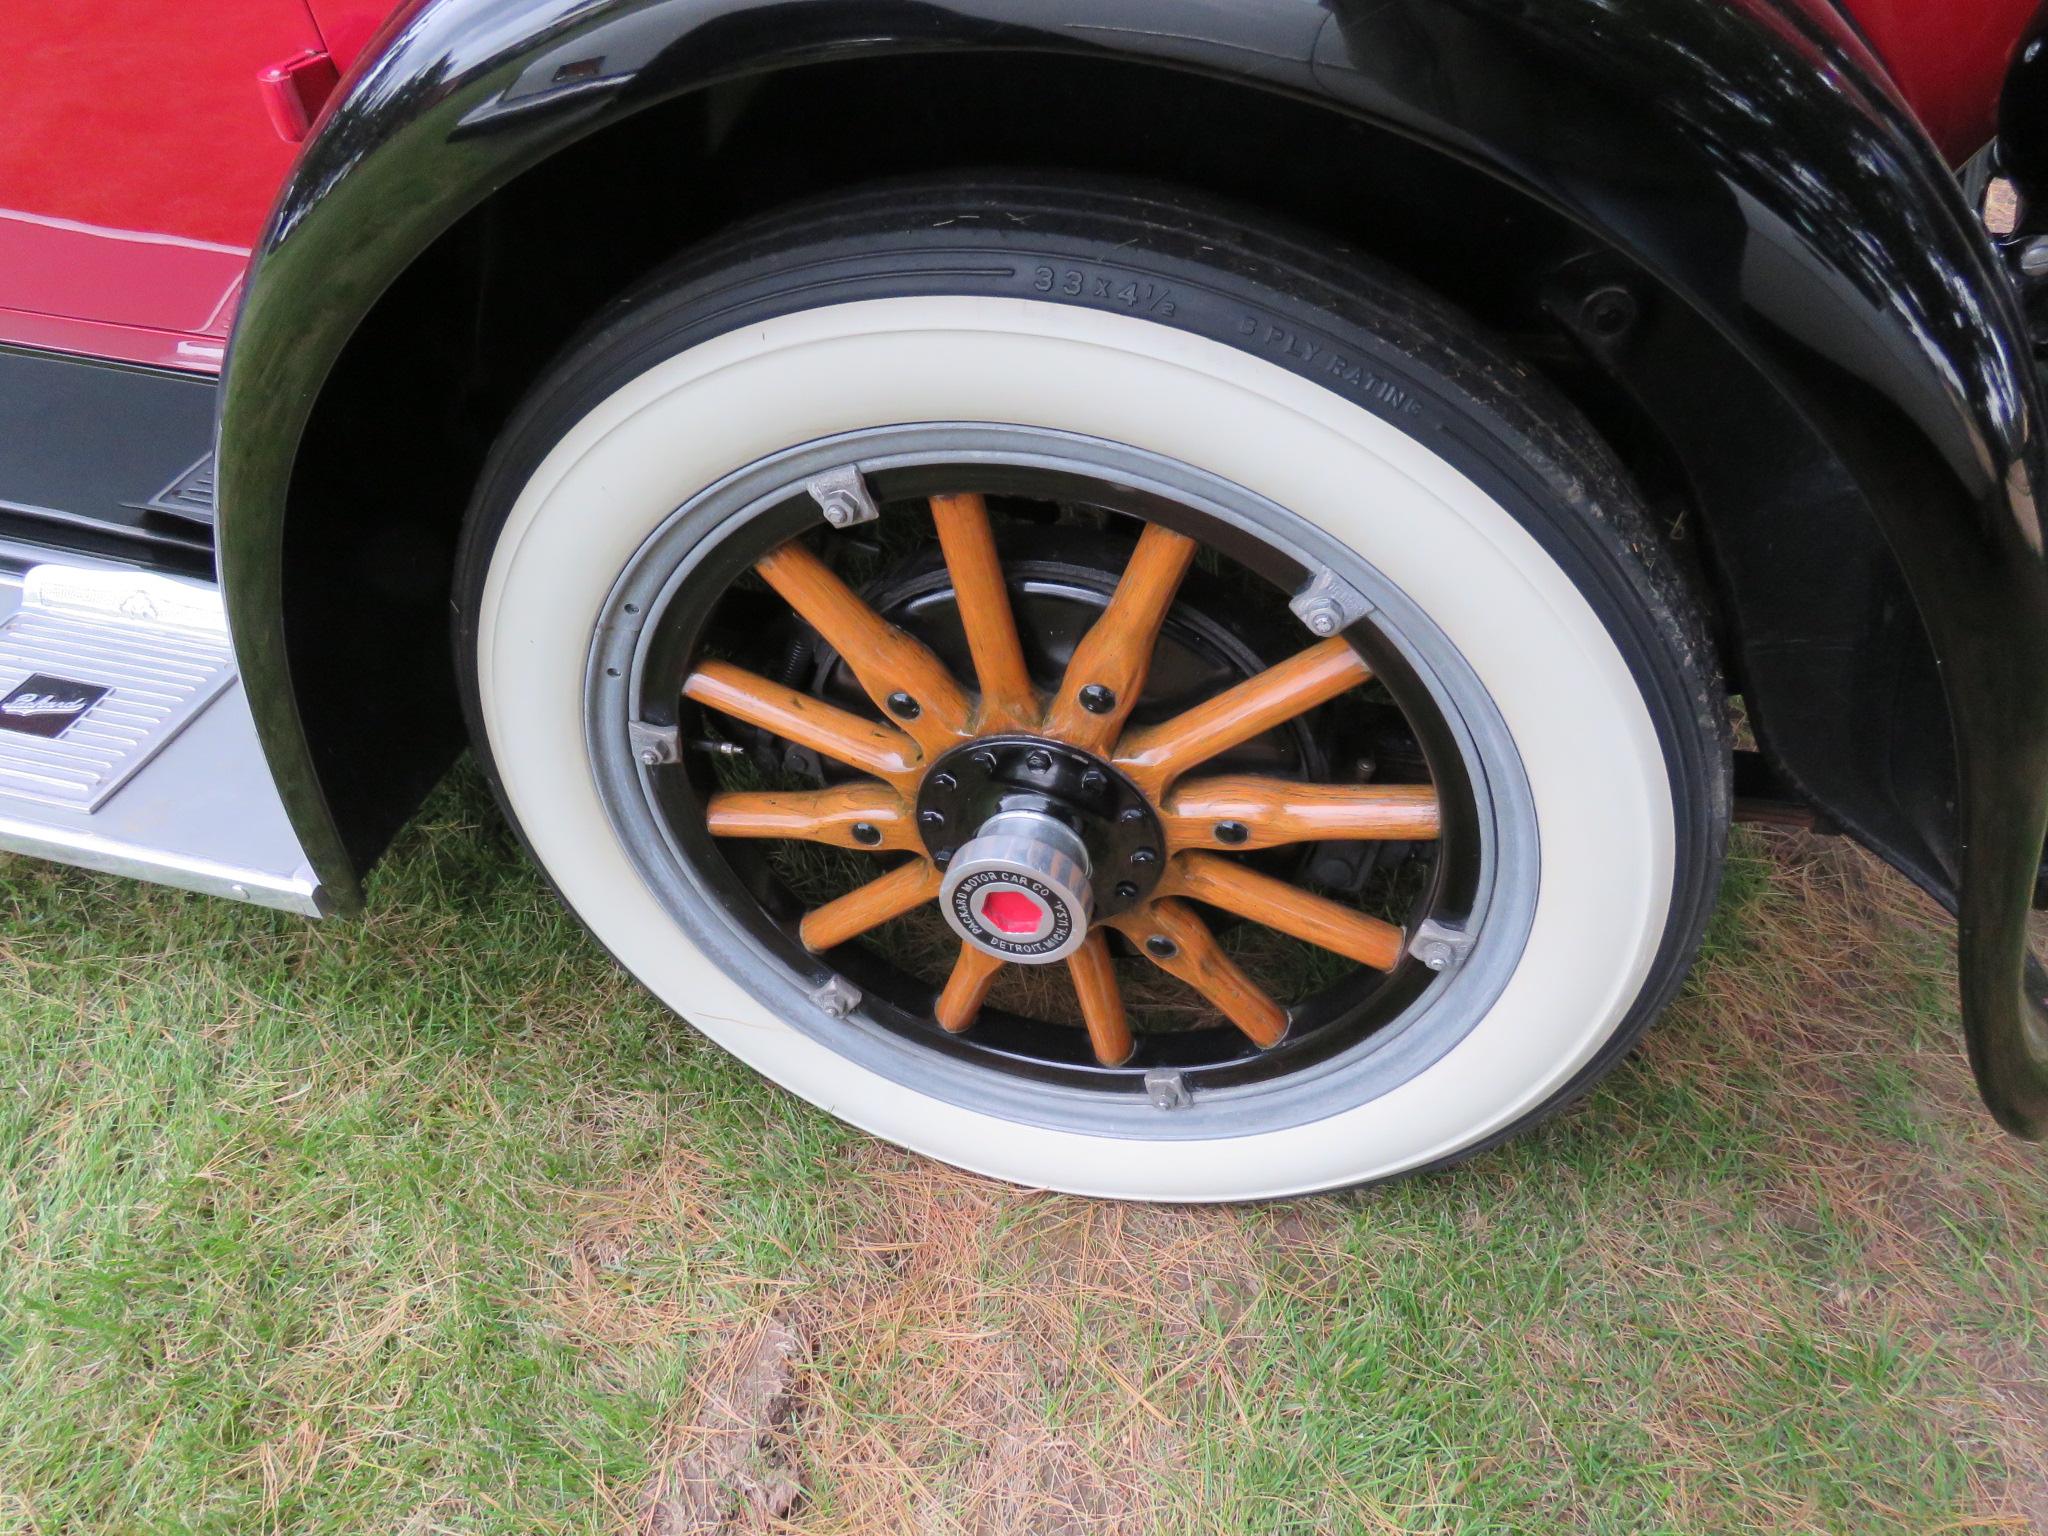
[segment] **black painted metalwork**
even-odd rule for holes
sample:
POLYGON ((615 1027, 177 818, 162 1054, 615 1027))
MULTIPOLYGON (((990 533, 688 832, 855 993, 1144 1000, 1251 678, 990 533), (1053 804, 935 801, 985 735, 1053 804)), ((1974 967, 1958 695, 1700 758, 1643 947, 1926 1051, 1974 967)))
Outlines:
POLYGON ((210 450, 217 388, 213 379, 62 354, 0 347, 0 538, 62 554, 84 554, 181 574, 212 574, 210 450), (202 463, 210 475, 203 498, 189 484, 202 463), (186 497, 175 506, 164 498, 182 489, 186 497))
POLYGON ((921 784, 917 802, 920 834, 934 861, 943 867, 958 846, 997 813, 1027 810, 1051 815, 1077 834, 1088 851, 1096 916, 1101 919, 1129 910, 1151 891, 1163 870, 1164 833, 1149 803, 1131 782, 1106 762, 1061 742, 1025 735, 982 738, 939 758, 921 784))

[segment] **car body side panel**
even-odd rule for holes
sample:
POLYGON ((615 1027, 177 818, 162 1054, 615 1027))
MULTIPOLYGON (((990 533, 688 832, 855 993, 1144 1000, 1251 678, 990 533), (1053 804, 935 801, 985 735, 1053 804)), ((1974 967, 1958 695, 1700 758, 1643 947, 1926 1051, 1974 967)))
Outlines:
POLYGON ((1967 0, 1959 5, 1936 0, 1843 0, 1885 63, 1925 128, 1952 162, 1958 163, 1988 142, 1995 131, 1998 92, 2022 36, 2038 8, 2038 0, 1967 0))
MULTIPOLYGON (((1217 2, 1198 0, 824 0, 795 7, 770 0, 430 1, 385 36, 296 168, 265 237, 229 359, 222 424, 222 554, 233 625, 263 735, 306 849, 330 886, 347 889, 355 878, 298 715, 284 639, 282 548, 296 449, 327 372, 385 289, 464 212, 552 153, 650 104, 715 83, 852 55, 1026 51, 1113 56, 1235 80, 1366 119, 1502 178, 1624 254, 1749 364, 1740 387, 1822 444, 1895 553, 1945 682, 1957 766, 1941 775, 1915 875, 1960 910, 1966 1026, 1988 1101, 2010 1128, 2048 1131, 2048 1047, 2023 992, 2024 917, 2048 817, 2048 579, 2043 563, 2038 387, 2010 289, 1943 162, 1862 42, 1823 0, 1366 0, 1217 2)), ((1844 779, 1825 742, 1803 741, 1781 754, 1816 789, 1844 779)), ((1877 807, 1842 804, 1842 819, 1890 854, 1877 807)), ((1803 524, 1794 500, 1764 532, 1797 544, 1803 524)))
POLYGON ((95 0, 84 6, 20 3, 0 8, 0 339, 202 371, 216 370, 247 258, 296 151, 271 128, 257 80, 262 67, 322 46, 304 0, 95 0))

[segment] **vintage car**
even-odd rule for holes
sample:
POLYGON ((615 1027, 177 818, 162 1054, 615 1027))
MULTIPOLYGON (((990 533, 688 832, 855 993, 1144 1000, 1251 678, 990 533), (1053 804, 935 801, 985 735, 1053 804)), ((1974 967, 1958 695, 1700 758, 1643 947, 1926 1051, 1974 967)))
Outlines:
POLYGON ((1963 1032, 1989 1110, 2018 1136, 2048 1133, 2048 1010, 2028 939, 2048 823, 2048 587, 2037 331, 2048 267, 2048 105, 2034 0, 740 0, 101 0, 0 9, 0 847, 323 917, 359 910, 366 870, 466 749, 549 882, 618 962, 703 1032, 788 1089, 881 1136, 1017 1182, 1169 1201, 1256 1198, 1347 1185, 1466 1157, 1570 1102, 1615 1064, 1681 984, 1713 905, 1731 821, 1800 818, 1855 837, 1956 914, 1963 1032))

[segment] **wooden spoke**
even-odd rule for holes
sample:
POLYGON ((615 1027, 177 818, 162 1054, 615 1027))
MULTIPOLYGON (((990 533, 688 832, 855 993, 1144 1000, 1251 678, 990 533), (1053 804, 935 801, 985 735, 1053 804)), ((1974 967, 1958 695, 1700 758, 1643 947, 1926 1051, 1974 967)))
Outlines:
POLYGON ((968 699, 943 663, 930 649, 880 616, 804 544, 791 541, 757 562, 755 569, 840 654, 874 702, 933 756, 946 749, 971 730, 968 699))
POLYGON ((1122 1066, 1135 1052, 1135 1042, 1130 1030, 1104 934, 1099 930, 1090 933, 1066 961, 1095 1055, 1104 1066, 1122 1066))
POLYGON ((687 678, 682 692, 698 703, 814 749, 835 760, 873 774, 913 793, 921 762, 917 744, 902 732, 863 718, 724 662, 707 660, 687 678))
POLYGON ((1405 934, 1397 927, 1212 854, 1182 854, 1168 871, 1162 886, 1377 969, 1390 970, 1399 962, 1405 946, 1405 934))
POLYGON ((1120 735, 1123 724, 1144 686, 1160 630, 1197 545, 1193 540, 1156 524, 1148 524, 1106 608, 1074 651, 1062 683, 1046 715, 1043 728, 1049 734, 1090 752, 1107 752, 1120 735))
POLYGON ((1165 800, 1163 822, 1170 849, 1202 848, 1252 850, 1301 841, 1342 840, 1430 841, 1440 836, 1440 812, 1433 785, 1340 786, 1300 783, 1269 777, 1238 775, 1186 780, 1165 800))
POLYGON ((1368 680, 1372 673, 1362 658, 1342 637, 1325 640, 1162 723, 1134 733, 1119 746, 1115 761, 1141 789, 1155 795, 1181 773, 1368 680))
POLYGON ((1150 960, 1200 993, 1261 1048, 1271 1047, 1285 1035, 1287 1014, 1224 953, 1198 915, 1180 901, 1157 899, 1143 908, 1110 921, 1133 940, 1150 960))
POLYGON ((811 791, 789 792, 722 792, 713 795, 706 809, 708 830, 716 837, 797 839, 863 850, 922 851, 910 808, 901 795, 879 783, 857 783, 811 791))
POLYGON ((985 504, 980 494, 932 496, 930 504, 982 695, 978 727, 985 731, 1033 729, 1041 716, 1037 696, 1030 679, 985 504))
POLYGON ((963 943, 953 969, 935 1005, 934 1016, 943 1028, 954 1033, 964 1032, 974 1022, 997 973, 1005 962, 971 945, 963 943))
POLYGON ((852 939, 938 895, 941 879, 938 869, 922 858, 905 864, 806 914, 798 932, 806 948, 820 953, 852 939))

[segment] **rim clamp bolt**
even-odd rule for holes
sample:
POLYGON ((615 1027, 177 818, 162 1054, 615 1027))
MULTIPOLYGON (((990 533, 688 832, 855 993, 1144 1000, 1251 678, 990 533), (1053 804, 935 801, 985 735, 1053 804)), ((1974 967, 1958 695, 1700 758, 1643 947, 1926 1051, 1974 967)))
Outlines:
POLYGON ((1303 616, 1304 622, 1313 633, 1326 637, 1335 635, 1342 628, 1342 614, 1336 604, 1324 600, 1306 606, 1303 616))

